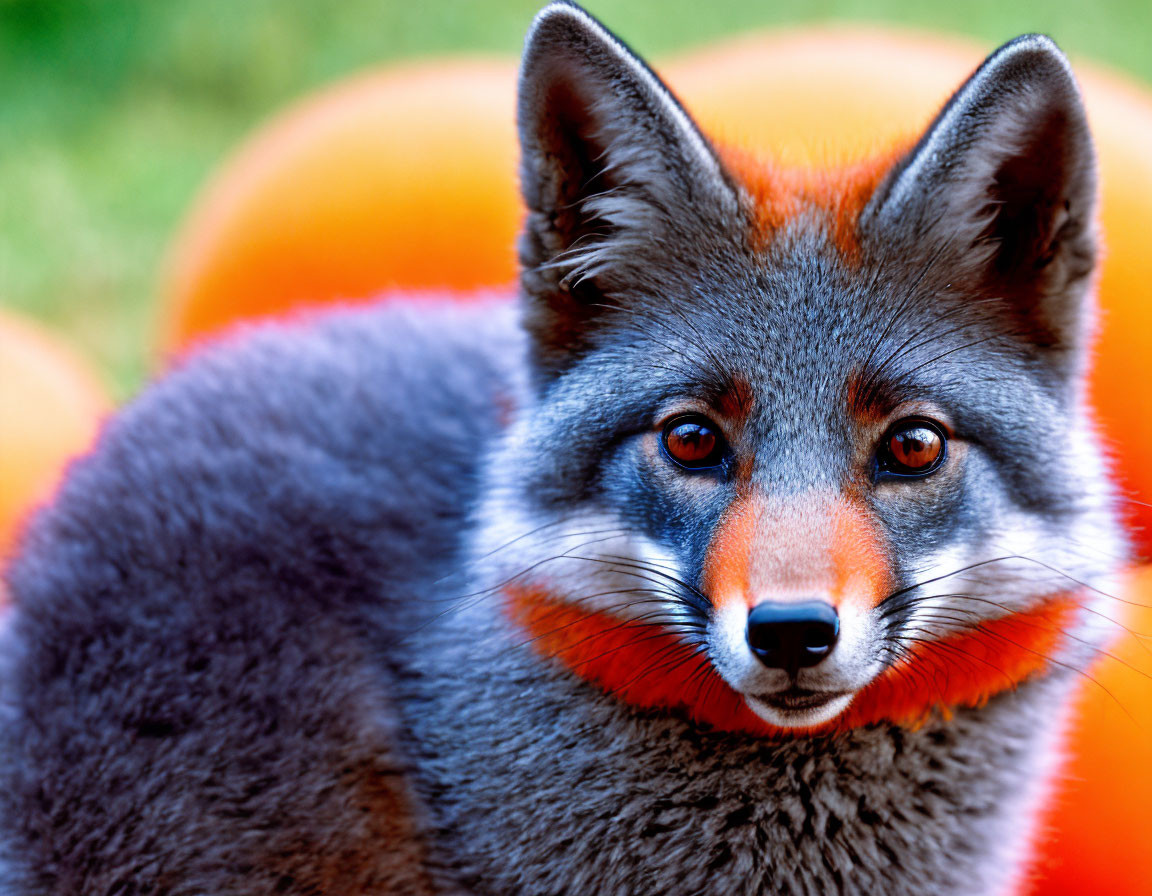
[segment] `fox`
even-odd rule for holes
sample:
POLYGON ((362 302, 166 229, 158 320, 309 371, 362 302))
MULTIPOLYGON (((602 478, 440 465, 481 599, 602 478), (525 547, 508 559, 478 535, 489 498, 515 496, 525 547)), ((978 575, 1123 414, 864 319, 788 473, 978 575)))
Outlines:
POLYGON ((553 1, 536 15, 524 44, 517 98, 523 221, 518 292, 466 303, 389 300, 245 326, 186 357, 105 423, 94 449, 72 464, 55 498, 29 521, 4 577, 11 602, 0 632, 0 892, 7 894, 1011 894, 1022 878, 1077 686, 1112 634, 1102 612, 1125 572, 1128 545, 1084 390, 1094 319, 1096 166, 1083 103, 1068 61, 1049 37, 1025 34, 990 54, 920 134, 866 161, 800 172, 709 138, 641 57, 577 4, 553 1))

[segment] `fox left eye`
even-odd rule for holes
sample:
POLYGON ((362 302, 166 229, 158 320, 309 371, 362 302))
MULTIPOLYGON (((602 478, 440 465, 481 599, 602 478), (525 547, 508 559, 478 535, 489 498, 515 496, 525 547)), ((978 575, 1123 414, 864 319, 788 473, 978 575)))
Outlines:
POLYGON ((666 454, 678 465, 691 469, 704 469, 718 466, 722 463, 727 449, 727 445, 718 427, 703 415, 686 415, 672 420, 665 426, 662 437, 662 443, 666 454))
POLYGON ((942 464, 946 454, 946 438, 940 426, 932 421, 921 419, 908 419, 897 422, 885 435, 877 455, 879 472, 914 477, 923 476, 933 472, 942 464))

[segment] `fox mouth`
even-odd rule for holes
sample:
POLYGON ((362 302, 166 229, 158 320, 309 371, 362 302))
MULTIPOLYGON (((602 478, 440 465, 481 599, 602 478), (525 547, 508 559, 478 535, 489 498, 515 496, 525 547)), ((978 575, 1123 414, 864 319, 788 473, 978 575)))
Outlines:
POLYGON ((795 687, 789 687, 788 689, 768 695, 754 698, 781 712, 808 710, 821 708, 836 698, 846 696, 847 692, 839 691, 833 692, 813 691, 795 687))
POLYGON ((853 691, 814 691, 793 686, 784 690, 764 695, 745 695, 745 701, 760 717, 773 724, 788 727, 813 726, 828 721, 841 713, 852 700, 853 691))

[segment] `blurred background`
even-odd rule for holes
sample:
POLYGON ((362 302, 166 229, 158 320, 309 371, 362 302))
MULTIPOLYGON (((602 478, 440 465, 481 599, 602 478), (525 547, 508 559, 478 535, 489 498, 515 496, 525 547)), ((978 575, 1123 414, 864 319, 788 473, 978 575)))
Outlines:
MULTIPOLYGON (((260 122, 296 96, 358 70, 392 60, 465 52, 514 57, 538 3, 533 0, 244 0, 0 0, 0 306, 40 319, 62 334, 93 363, 112 396, 120 401, 138 388, 151 366, 156 283, 165 247, 207 174, 260 122)), ((1076 61, 1089 59, 1152 84, 1152 4, 1146 0, 1045 0, 1031 3, 996 0, 668 0, 588 0, 587 7, 632 41, 638 52, 655 58, 740 32, 784 24, 843 22, 885 23, 954 32, 993 46, 1025 30, 1049 32, 1076 61)))

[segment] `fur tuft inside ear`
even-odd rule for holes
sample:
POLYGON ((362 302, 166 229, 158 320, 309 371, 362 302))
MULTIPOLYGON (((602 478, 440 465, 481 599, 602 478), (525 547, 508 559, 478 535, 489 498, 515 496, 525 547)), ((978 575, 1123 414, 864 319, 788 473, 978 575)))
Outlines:
POLYGON ((861 230, 873 235, 875 243, 913 256, 941 252, 957 275, 955 285, 979 297, 1003 301, 1017 331, 1040 347, 1075 348, 1082 344, 1085 286, 1096 256, 1094 217, 1096 194, 1095 159, 1081 97, 1067 60, 1050 38, 1026 34, 994 52, 951 99, 916 146, 891 173, 861 217, 861 230))
POLYGON ((673 242, 678 232, 709 227, 742 208, 715 152, 668 89, 640 59, 590 15, 572 3, 552 3, 538 14, 528 35, 520 75, 518 117, 521 146, 521 187, 529 212, 520 246, 526 325, 535 342, 537 368, 546 374, 559 371, 584 349, 604 309, 605 297, 636 279, 652 247, 673 242))

